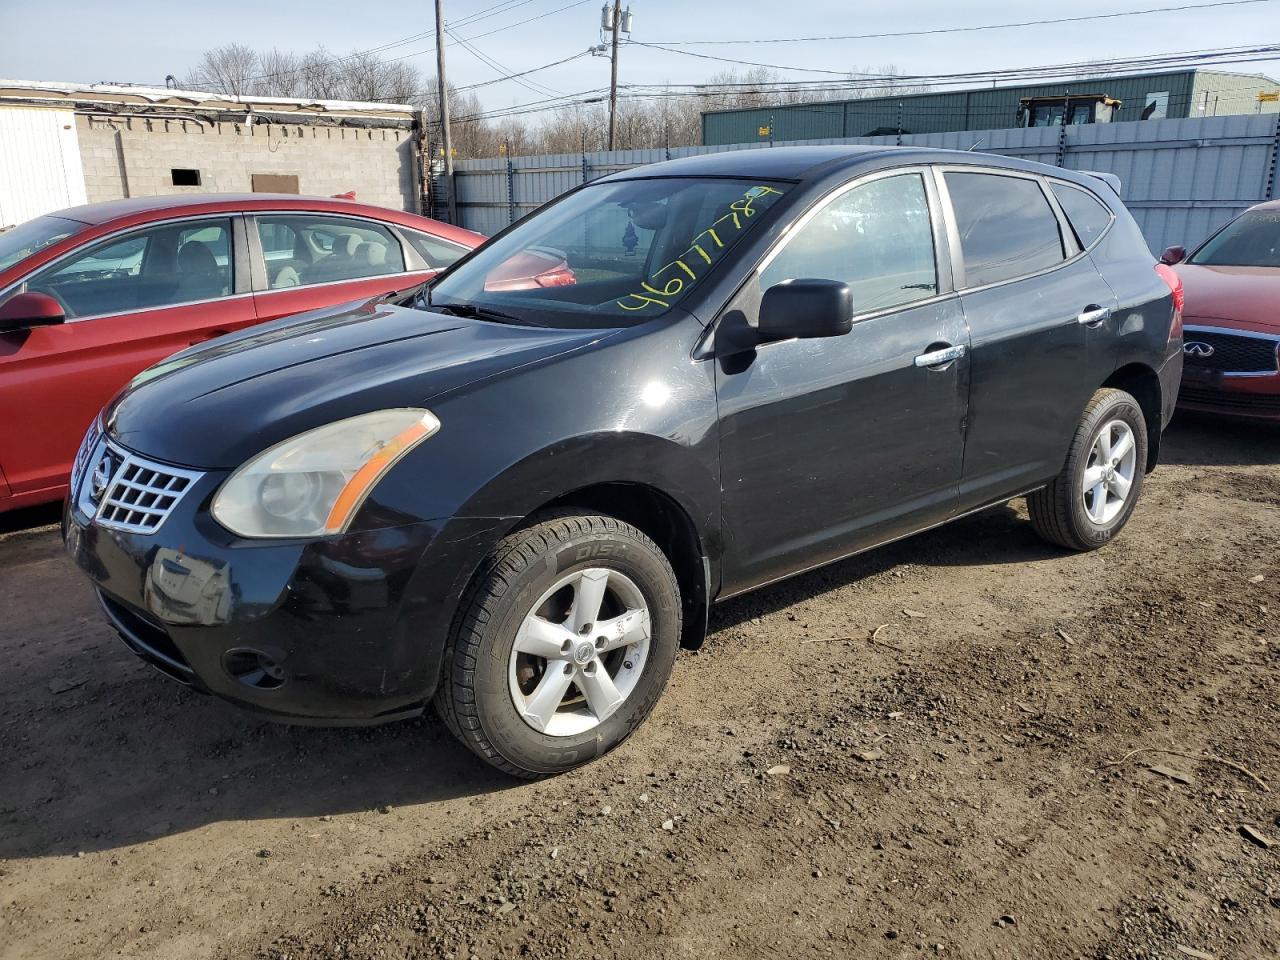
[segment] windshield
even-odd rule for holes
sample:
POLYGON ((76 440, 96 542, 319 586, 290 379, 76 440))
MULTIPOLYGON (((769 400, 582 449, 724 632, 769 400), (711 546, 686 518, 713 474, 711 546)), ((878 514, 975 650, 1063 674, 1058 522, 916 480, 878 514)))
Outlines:
POLYGON ((1190 263, 1203 265, 1280 267, 1280 210, 1259 210, 1243 214, 1204 244, 1190 259, 1190 263))
POLYGON ((51 216, 44 216, 25 222, 10 230, 0 233, 0 270, 6 269, 41 249, 68 237, 85 228, 82 223, 51 216))
POLYGON ((692 178, 660 178, 592 184, 534 215, 441 278, 429 291, 432 306, 468 310, 483 318, 546 326, 602 328, 639 323, 661 315, 682 302, 782 195, 783 185, 743 180, 692 178))

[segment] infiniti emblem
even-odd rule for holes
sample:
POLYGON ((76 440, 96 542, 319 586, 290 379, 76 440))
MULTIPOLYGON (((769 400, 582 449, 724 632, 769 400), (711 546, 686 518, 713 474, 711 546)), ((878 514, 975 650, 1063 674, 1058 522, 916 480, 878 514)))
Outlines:
POLYGON ((1211 344, 1200 341, 1192 341, 1186 343, 1183 349, 1185 355, 1198 358, 1207 358, 1213 355, 1215 350, 1211 344))

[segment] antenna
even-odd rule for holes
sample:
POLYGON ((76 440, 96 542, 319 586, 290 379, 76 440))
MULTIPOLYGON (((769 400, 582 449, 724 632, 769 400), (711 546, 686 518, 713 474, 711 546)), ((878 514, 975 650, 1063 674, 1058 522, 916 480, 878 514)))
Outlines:
POLYGON ((980 138, 967 148, 966 152, 972 152, 976 150, 978 146, 979 146, 986 141, 987 137, 980 138))

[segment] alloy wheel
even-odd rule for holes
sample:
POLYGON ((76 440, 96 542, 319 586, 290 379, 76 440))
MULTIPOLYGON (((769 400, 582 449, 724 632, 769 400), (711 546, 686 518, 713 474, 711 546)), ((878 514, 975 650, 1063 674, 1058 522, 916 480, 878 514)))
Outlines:
POLYGON ((1082 478, 1080 493, 1086 513, 1093 523, 1102 526, 1114 520, 1125 508, 1133 482, 1136 466, 1136 443, 1132 428, 1124 420, 1114 419, 1104 424, 1095 437, 1082 478))
POLYGON ((522 621, 516 635, 509 662, 508 676, 511 699, 526 724, 549 736, 572 736, 590 731, 613 715, 634 691, 644 668, 650 645, 650 611, 642 593, 630 578, 615 570, 595 566, 567 574, 545 591, 522 621))

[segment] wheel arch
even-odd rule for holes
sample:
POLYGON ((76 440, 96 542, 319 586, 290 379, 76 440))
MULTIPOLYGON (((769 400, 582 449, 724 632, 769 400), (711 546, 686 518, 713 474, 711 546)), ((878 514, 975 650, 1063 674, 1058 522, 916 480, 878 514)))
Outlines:
POLYGON ((591 484, 563 494, 545 502, 514 526, 513 530, 537 522, 548 513, 569 510, 608 515, 636 527, 653 540, 664 552, 671 564, 680 587, 682 612, 681 647, 696 649, 705 641, 711 593, 711 567, 706 547, 696 525, 686 509, 672 496, 652 484, 629 481, 606 481, 591 484))
POLYGON ((1100 386, 1123 390, 1134 396, 1143 412, 1147 428, 1148 442, 1147 460, 1144 471, 1149 474, 1159 462, 1161 438, 1162 390, 1159 378, 1155 370, 1146 364, 1133 362, 1119 368, 1100 386))

